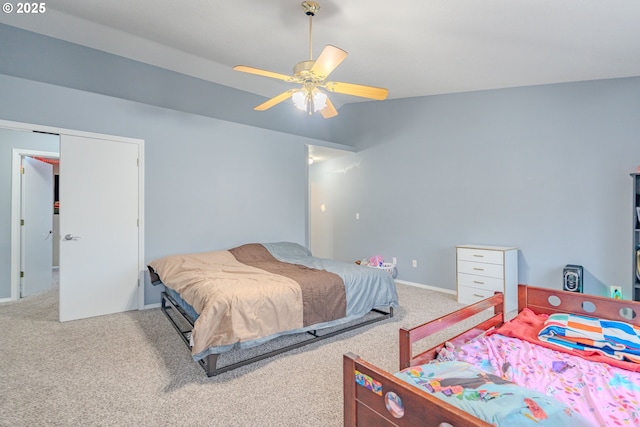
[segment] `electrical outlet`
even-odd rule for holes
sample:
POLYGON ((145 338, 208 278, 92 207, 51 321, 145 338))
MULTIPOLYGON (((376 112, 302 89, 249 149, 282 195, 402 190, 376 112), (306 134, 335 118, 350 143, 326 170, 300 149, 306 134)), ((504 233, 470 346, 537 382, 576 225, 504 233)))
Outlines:
POLYGON ((622 299, 622 287, 620 286, 610 286, 610 297, 616 299, 622 299))
POLYGON ((417 260, 412 260, 412 266, 413 268, 417 268, 417 260))
POLYGON ((358 214, 357 212, 355 216, 357 217, 354 219, 358 220, 360 219, 360 217, 359 212, 358 214))
POLYGON ((397 264, 397 260, 396 257, 393 257, 392 260, 393 264, 397 264))

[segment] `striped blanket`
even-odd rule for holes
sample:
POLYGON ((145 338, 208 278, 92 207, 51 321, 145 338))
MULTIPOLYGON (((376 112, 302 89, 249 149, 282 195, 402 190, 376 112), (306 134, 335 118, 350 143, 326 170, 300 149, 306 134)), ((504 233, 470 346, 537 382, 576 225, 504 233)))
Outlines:
POLYGON ((625 360, 640 364, 640 328, 624 322, 589 317, 570 314, 551 314, 537 336, 540 340, 560 346, 564 348, 586 351, 594 351, 618 360, 625 360))

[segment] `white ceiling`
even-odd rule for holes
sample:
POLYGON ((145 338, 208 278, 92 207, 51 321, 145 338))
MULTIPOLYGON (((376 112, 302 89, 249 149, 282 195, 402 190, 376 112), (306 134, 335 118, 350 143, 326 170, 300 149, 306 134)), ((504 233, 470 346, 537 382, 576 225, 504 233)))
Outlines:
MULTIPOLYGON (((313 19, 313 58, 317 56, 326 44, 332 44, 349 52, 349 56, 332 74, 330 80, 385 87, 389 89, 389 99, 489 89, 619 77, 640 76, 640 0, 405 0, 392 2, 387 0, 318 0, 321 9, 313 19)), ((270 98, 289 88, 290 83, 233 71, 232 66, 242 64, 290 75, 296 62, 309 59, 309 19, 304 13, 300 0, 81 0, 56 0, 46 2, 46 13, 37 15, 0 14, 0 22, 141 61, 270 98)), ((337 107, 363 98, 330 94, 337 107)))

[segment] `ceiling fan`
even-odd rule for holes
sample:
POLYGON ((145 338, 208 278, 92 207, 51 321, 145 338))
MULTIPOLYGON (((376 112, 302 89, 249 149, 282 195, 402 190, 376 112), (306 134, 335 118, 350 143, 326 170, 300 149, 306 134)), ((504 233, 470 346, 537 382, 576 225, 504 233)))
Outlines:
POLYGON ((324 118, 335 117, 338 113, 331 101, 321 89, 331 92, 356 96, 377 100, 385 100, 388 94, 388 89, 341 82, 327 81, 329 75, 348 55, 346 51, 331 45, 327 45, 316 60, 313 60, 312 49, 312 18, 320 8, 318 3, 311 1, 303 1, 302 6, 306 15, 309 16, 309 60, 301 61, 294 66, 292 76, 264 70, 243 65, 233 66, 234 70, 277 79, 289 82, 300 84, 300 88, 290 89, 255 107, 256 111, 264 111, 290 98, 296 107, 311 114, 316 111, 320 112, 324 118))

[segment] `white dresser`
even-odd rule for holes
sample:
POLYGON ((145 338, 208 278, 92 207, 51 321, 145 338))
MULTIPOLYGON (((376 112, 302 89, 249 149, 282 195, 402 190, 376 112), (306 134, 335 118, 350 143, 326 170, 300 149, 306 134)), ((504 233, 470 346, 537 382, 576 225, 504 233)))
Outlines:
POLYGON ((505 314, 517 309, 518 262, 518 248, 512 247, 481 245, 460 245, 456 247, 457 285, 457 298, 459 303, 471 304, 491 296, 497 291, 504 292, 504 308, 505 314))

